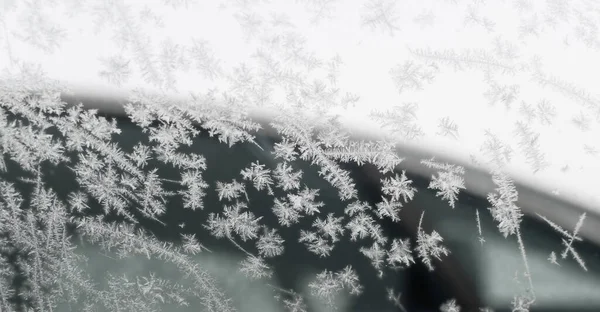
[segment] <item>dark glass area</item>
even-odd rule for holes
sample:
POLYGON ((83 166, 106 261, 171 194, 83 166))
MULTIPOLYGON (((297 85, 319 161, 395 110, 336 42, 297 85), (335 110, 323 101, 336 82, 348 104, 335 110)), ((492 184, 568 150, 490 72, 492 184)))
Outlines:
MULTIPOLYGON (((406 311, 438 311, 441 304, 454 298, 464 311, 478 311, 480 307, 489 307, 497 311, 511 311, 512 297, 522 291, 513 280, 515 270, 523 271, 522 257, 515 236, 504 238, 498 230, 487 209, 489 205, 486 199, 462 192, 454 210, 428 187, 428 180, 407 172, 417 190, 415 198, 402 208, 399 222, 380 221, 388 238, 411 238, 411 246, 415 244, 417 228, 421 212, 425 211, 423 227, 426 233, 437 230, 452 254, 434 262, 435 271, 431 272, 415 257, 416 263, 405 270, 386 270, 383 278, 378 278, 377 272, 358 248, 369 246, 361 242, 350 242, 347 235, 336 246, 329 257, 321 258, 309 252, 305 246, 298 242, 299 230, 309 228, 314 218, 304 218, 300 223, 288 228, 281 228, 271 210, 274 198, 247 185, 248 207, 256 216, 263 216, 262 223, 277 230, 286 241, 284 254, 267 261, 274 271, 273 282, 279 287, 302 293, 306 291, 307 277, 325 269, 337 271, 350 264, 356 270, 365 289, 363 294, 357 297, 350 297, 339 311, 403 311, 387 299, 386 287, 402 293, 401 300, 406 311), (480 243, 475 211, 479 211, 484 242, 480 243)), ((259 134, 256 141, 261 147, 251 144, 236 144, 231 148, 202 132, 191 145, 180 152, 195 153, 205 156, 207 167, 202 177, 209 184, 203 210, 185 210, 179 196, 169 197, 167 213, 160 219, 164 224, 141 217, 139 225, 162 240, 179 241, 181 233, 194 234, 212 253, 198 255, 199 261, 213 267, 226 291, 239 292, 233 297, 241 311, 271 311, 260 307, 263 294, 269 301, 275 293, 271 290, 258 291, 259 295, 248 295, 265 284, 261 281, 243 285, 233 277, 238 269, 235 264, 243 259, 244 253, 226 239, 215 239, 203 226, 210 212, 219 212, 223 206, 214 190, 216 181, 241 180, 240 171, 256 160, 274 170, 276 162, 271 153, 277 138, 259 134)), ((561 234, 539 219, 525 215, 521 226, 523 238, 538 300, 530 311, 600 311, 600 289, 600 247, 586 240, 573 244, 587 265, 587 273, 569 256, 558 266, 546 260, 552 250, 560 257, 563 250, 561 234)), ((295 169, 304 171, 302 184, 320 191, 317 200, 324 203, 320 215, 332 213, 341 217, 347 204, 339 200, 337 191, 318 175, 318 168, 299 160, 292 163, 295 169)), ((360 199, 374 206, 381 200, 381 174, 372 165, 340 164, 349 171, 356 184, 360 199)), ((109 270, 127 270, 133 274, 151 267, 153 271, 161 271, 160 262, 128 262, 125 269, 120 263, 87 248, 82 248, 90 258, 89 269, 99 276, 109 270)), ((46 186, 53 188, 63 199, 76 186, 74 174, 63 165, 43 164, 46 186)), ((147 135, 125 118, 116 117, 122 133, 113 138, 124 151, 130 152, 137 142, 148 143, 147 135)), ((3 178, 19 185, 23 194, 31 193, 30 186, 17 180, 23 171, 6 156, 8 169, 3 178)), ((152 160, 149 164, 149 168, 158 168, 161 178, 177 180, 180 176, 177 169, 152 160)), ((100 214, 103 208, 92 200, 90 214, 100 214)), ((254 242, 238 242, 244 248, 254 250, 254 242)), ((164 182, 166 190, 177 191, 177 187, 164 182)), ((275 197, 284 197, 286 193, 275 189, 275 197)), ((310 306, 311 310, 318 311, 317 306, 310 306)))

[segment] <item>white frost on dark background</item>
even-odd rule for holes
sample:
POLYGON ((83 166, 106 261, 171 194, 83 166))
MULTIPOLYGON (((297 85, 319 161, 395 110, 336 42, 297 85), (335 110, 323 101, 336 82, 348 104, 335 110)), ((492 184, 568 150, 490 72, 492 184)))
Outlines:
MULTIPOLYGON (((214 1, 174 0, 150 1, 100 0, 79 1, 5 0, 0 5, 0 67, 3 77, 16 77, 18 73, 39 70, 76 88, 132 92, 139 101, 160 102, 168 97, 146 98, 139 88, 194 100, 220 98, 212 104, 185 109, 205 110, 198 113, 221 142, 229 144, 247 140, 255 124, 231 125, 227 122, 240 121, 245 110, 280 114, 274 128, 288 139, 277 147, 278 167, 271 173, 256 162, 243 171, 240 180, 218 181, 216 190, 225 207, 221 214, 211 214, 205 227, 216 237, 228 239, 248 255, 242 262, 242 272, 254 279, 271 275, 264 259, 282 254, 278 235, 259 226, 262 216, 255 215, 244 203, 231 201, 249 198, 245 188, 252 187, 273 196, 272 187, 281 187, 289 196, 276 199, 273 210, 282 226, 289 227, 308 215, 316 218, 312 228, 301 230, 300 241, 318 257, 327 257, 344 231, 350 229, 352 240, 369 236, 375 240, 371 247, 360 249, 378 271, 387 263, 413 263, 408 242, 394 241, 391 251, 384 248, 385 240, 366 211, 374 208, 377 218, 398 221, 397 213, 415 193, 403 173, 384 180, 384 200, 372 208, 355 203, 345 211, 353 220, 344 227, 339 217, 321 215, 318 190, 298 184, 302 174, 286 163, 298 157, 321 168, 320 175, 338 190, 340 200, 357 199, 353 183, 336 162, 375 163, 382 174, 387 172, 402 160, 384 153, 373 156, 372 150, 388 150, 391 142, 444 155, 439 162, 423 160, 422 165, 438 170, 429 187, 454 209, 457 193, 465 188, 464 167, 481 166, 494 174, 495 194, 488 194, 493 217, 504 236, 517 236, 523 263, 528 266, 520 231, 520 209, 515 205, 517 194, 509 177, 597 210, 600 196, 592 179, 600 174, 598 149, 600 102, 595 90, 600 63, 598 29, 599 7, 594 1, 463 1, 325 0, 271 1, 250 0, 214 1), (313 125, 294 114, 300 112, 321 117, 339 116, 336 120, 356 133, 386 137, 386 141, 353 143, 333 123, 314 140, 309 134, 313 125), (231 238, 238 235, 244 242, 259 238, 259 256, 246 251, 231 238), (219 115, 223 107, 234 108, 228 117, 219 115)), ((99 176, 91 175, 101 161, 91 156, 78 170, 91 194, 109 202, 104 204, 127 216, 126 204, 110 197, 124 191, 123 197, 143 199, 143 214, 153 219, 165 209, 156 197, 166 196, 155 173, 136 173, 146 163, 142 145, 131 158, 125 158, 111 146, 87 142, 86 147, 97 144, 119 164, 136 175, 118 182, 130 188, 120 189, 112 167, 99 176), (133 194, 138 179, 145 181, 143 191, 133 194)), ((185 194, 185 208, 201 209, 204 184, 198 172, 206 167, 202 159, 179 154, 173 148, 191 139, 178 131, 191 126, 180 111, 159 105, 152 108, 164 124, 180 126, 151 131, 152 139, 162 146, 155 151, 186 171, 180 184, 190 188, 185 194)), ((352 267, 341 270, 320 272, 311 285, 316 295, 331 304, 342 289, 356 295, 361 290, 352 267)), ((29 171, 35 159, 62 161, 59 147, 50 145, 49 138, 9 127, 20 140, 40 144, 32 159, 16 140, 5 142, 29 171), (44 146, 48 153, 37 153, 44 146)), ((430 258, 448 254, 437 231, 422 232, 420 225, 415 255, 431 269, 430 258)), ((75 129, 94 130, 105 140, 118 131, 88 115, 80 115, 84 123, 72 129, 68 120, 60 124, 65 133, 75 129)), ((125 109, 138 125, 147 126, 154 117, 141 106, 129 105, 125 109)), ((80 224, 88 231, 103 224, 88 219, 80 224)), ((115 225, 114 232, 104 236, 134 235, 115 225)), ((70 204, 77 210, 85 210, 75 194, 70 204)), ((514 306, 529 306, 528 300, 518 296, 514 306)), ((295 299, 284 304, 302 306, 296 294, 286 293, 295 299)), ((184 251, 195 254, 200 247, 190 243, 184 251)), ((457 311, 453 301, 441 309, 457 311)), ((577 233, 576 229, 566 244, 568 250, 577 233)), ((577 258, 575 248, 563 252, 577 258)), ((97 239, 107 238, 92 231, 90 236, 97 239)), ((170 256, 180 251, 166 248, 170 256)), ((180 266, 183 258, 173 256, 180 266)))

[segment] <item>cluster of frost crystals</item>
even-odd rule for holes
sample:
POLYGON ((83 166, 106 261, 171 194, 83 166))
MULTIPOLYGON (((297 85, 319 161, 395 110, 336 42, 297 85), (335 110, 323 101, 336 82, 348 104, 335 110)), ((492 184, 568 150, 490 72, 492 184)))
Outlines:
MULTIPOLYGON (((367 286, 365 274, 377 274, 379 280, 419 264, 431 271, 452 254, 441 232, 426 226, 419 197, 426 194, 459 211, 464 192, 478 181, 469 181, 471 165, 489 170, 488 210, 477 211, 473 231, 485 249, 481 218, 491 217, 502 237, 517 240, 527 286, 511 303, 514 311, 528 311, 537 301, 521 228, 526 213, 518 202, 517 182, 510 173, 513 165, 532 175, 573 173, 568 164, 583 161, 583 157, 556 157, 555 140, 562 150, 573 149, 596 158, 600 101, 576 76, 551 67, 576 51, 599 51, 597 3, 552 1, 534 5, 529 1, 442 1, 439 6, 407 10, 394 0, 363 0, 351 4, 339 0, 263 1, 231 1, 165 0, 150 2, 123 0, 56 1, 21 0, 0 3, 0 155, 0 311, 55 311, 65 307, 83 311, 158 311, 198 304, 206 311, 244 310, 199 257, 227 246, 241 255, 234 271, 275 292, 274 298, 288 311, 307 311, 311 305, 306 292, 277 286, 277 265, 294 249, 325 263, 350 244, 369 270, 345 262, 334 268, 320 268, 308 288, 315 297, 331 306, 341 295, 361 296, 367 286), (83 63, 100 67, 77 74, 93 76, 123 92, 115 118, 78 97, 76 89, 53 76, 73 77, 72 68, 55 69, 67 63, 77 71, 83 63), (121 264, 138 257, 159 261, 182 276, 180 283, 152 271, 132 276, 110 271, 98 278, 89 276, 82 244, 98 246, 98 254, 121 264), (451 144, 471 155, 472 164, 450 162, 445 155, 416 160, 414 168, 406 169, 404 149, 429 139, 451 144), (212 161, 211 151, 196 146, 206 136, 232 154, 249 145, 256 157, 241 167, 212 161), (405 237, 391 236, 384 225, 410 223, 404 216, 422 215, 416 230, 405 237), (466 46, 449 48, 438 36, 446 34, 449 25, 478 40, 462 38, 466 46), (360 168, 381 193, 373 198, 361 193, 361 182, 350 168, 360 168), (355 114, 363 118, 354 124, 376 130, 376 136, 362 136, 349 129, 345 117, 355 114), (418 190, 412 171, 427 170, 428 186, 418 190), (537 42, 555 44, 556 57, 537 42), (138 140, 125 135, 132 128, 144 135, 138 140), (189 219, 173 221, 173 213, 183 211, 189 219), (234 173, 209 179, 214 171, 234 173), (214 34, 226 29, 236 29, 220 38, 214 34), (357 34, 348 40, 336 30, 357 34), (208 23, 188 25, 188 17, 208 23), (168 238, 161 237, 159 228, 174 234, 168 238), (327 41, 327 48, 314 46, 327 41), (86 37, 96 41, 77 42, 86 37), (476 122, 464 117, 476 115, 476 122)), ((585 212, 570 231, 541 213, 539 218, 561 235, 562 250, 551 252, 547 260, 558 268, 569 256, 585 271, 589 270, 576 245, 583 240, 585 212)), ((403 297, 387 285, 389 304, 404 310, 403 297)), ((462 301, 451 299, 439 308, 443 311, 461 311, 462 301)))

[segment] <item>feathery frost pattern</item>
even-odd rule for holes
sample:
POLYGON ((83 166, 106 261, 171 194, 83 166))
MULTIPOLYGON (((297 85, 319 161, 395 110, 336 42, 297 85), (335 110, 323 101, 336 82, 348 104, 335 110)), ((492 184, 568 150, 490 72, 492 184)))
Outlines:
MULTIPOLYGON (((231 285, 265 290, 278 311, 307 312, 323 307, 333 310, 395 309, 405 312, 423 308, 418 295, 406 296, 396 280, 420 271, 450 280, 464 270, 482 277, 481 267, 504 276, 515 274, 514 285, 495 307, 525 312, 549 302, 534 285, 547 266, 568 277, 600 272, 590 248, 598 213, 585 207, 565 223, 562 210, 551 211, 525 204, 533 193, 522 193, 516 171, 553 183, 587 180, 598 166, 576 168, 585 160, 597 161, 600 99, 575 71, 596 68, 597 63, 579 65, 564 59, 582 59, 600 49, 598 25, 600 6, 592 1, 445 1, 421 7, 390 0, 360 0, 355 3, 332 0, 246 0, 205 2, 193 0, 132 1, 122 0, 49 1, 16 0, 0 3, 0 311, 248 311, 251 299, 234 294, 231 285), (78 89, 78 82, 89 75, 119 91, 110 108, 101 108, 78 89), (471 156, 472 164, 456 163, 439 151, 415 158, 410 149, 438 139, 471 156), (494 263, 457 264, 463 253, 475 249, 486 259, 496 259, 505 246, 511 246, 519 265, 498 269, 494 263), (364 135, 348 127, 348 116, 357 117, 352 126, 368 128, 377 135, 364 135), (561 149, 583 151, 585 155, 556 155, 553 143, 561 149), (534 229, 546 229, 548 243, 538 243, 534 229), (484 182, 473 178, 474 166, 489 174, 484 182), (112 263, 113 269, 96 266, 96 257, 112 263), (454 248, 468 239, 476 248, 454 248), (302 287, 298 274, 312 275, 302 287), (473 227, 456 221, 467 215, 473 227), (144 260, 162 269, 147 269, 144 260), (98 67, 85 72, 83 63, 98 67), (484 203, 473 204, 478 193, 484 203), (119 270, 133 264, 136 270, 119 270), (210 266, 215 258, 219 269, 210 266)), ((432 299, 431 308, 444 312, 491 311, 468 278, 450 286, 457 296, 432 299)), ((507 282, 490 282, 495 291, 507 282)))

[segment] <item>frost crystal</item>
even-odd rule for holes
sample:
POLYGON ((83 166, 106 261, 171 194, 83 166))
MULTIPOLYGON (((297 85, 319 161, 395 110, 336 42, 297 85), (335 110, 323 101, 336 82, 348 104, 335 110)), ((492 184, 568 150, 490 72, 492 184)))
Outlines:
MULTIPOLYGON (((514 281, 527 282, 502 309, 516 311, 535 310, 537 270, 530 269, 525 248, 538 225, 522 229, 534 204, 517 192, 523 182, 508 173, 515 167, 519 175, 563 183, 560 196, 568 200, 570 180, 581 172, 597 177, 600 98, 592 88, 597 79, 575 74, 583 67, 595 75, 593 57, 600 49, 597 1, 468 1, 442 0, 438 10, 418 1, 409 5, 398 0, 299 0, 284 4, 269 0, 203 1, 193 0, 0 1, 0 311, 161 311, 182 309, 209 311, 261 310, 223 287, 242 285, 237 277, 253 280, 246 294, 260 286, 273 291, 281 310, 305 312, 316 307, 315 298, 334 308, 347 307, 349 294, 366 301, 372 296, 359 296, 377 274, 376 286, 388 299, 376 303, 406 311, 401 295, 388 283, 419 260, 431 271, 434 262, 445 261, 450 252, 443 244, 449 228, 457 236, 456 224, 438 229, 438 224, 456 221, 445 213, 476 223, 464 227, 477 251, 491 247, 494 235, 486 225, 491 218, 504 238, 516 240, 515 252, 522 262, 514 281), (420 156, 452 158, 455 151, 471 156, 473 168, 420 156), (431 229, 423 224, 424 210, 437 214, 435 202, 449 205, 431 229), (94 274, 88 272, 98 256, 115 266, 94 274), (472 195, 485 196, 490 207, 472 207, 472 195), (321 272, 307 285, 296 279, 311 272, 321 272), (425 146, 438 140, 450 148, 441 151, 425 146), (485 169, 492 179, 470 179, 485 169), (180 282, 168 280, 164 272, 173 273, 180 282), (130 260, 137 269, 122 271, 130 260), (150 271, 144 261, 159 264, 150 271), (446 36, 455 30, 465 36, 446 36)), ((536 215, 558 235, 554 248, 543 251, 554 269, 565 269, 563 262, 572 261, 593 275, 593 253, 582 245, 592 232, 591 211, 570 219, 562 211, 536 215)), ((490 311, 458 302, 459 296, 440 305, 440 311, 490 311)), ((593 190, 594 182, 576 186, 593 190)))

